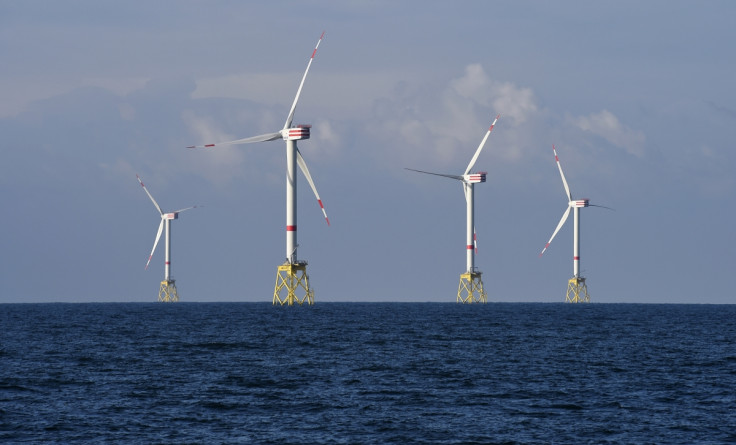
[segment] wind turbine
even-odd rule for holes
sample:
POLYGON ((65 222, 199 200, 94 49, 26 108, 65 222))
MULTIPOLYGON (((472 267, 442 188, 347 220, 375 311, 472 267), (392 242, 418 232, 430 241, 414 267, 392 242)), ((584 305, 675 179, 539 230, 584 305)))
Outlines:
POLYGON ((460 275, 460 280, 456 302, 467 303, 480 302, 487 303, 487 294, 483 287, 482 278, 482 273, 475 267, 474 256, 477 250, 476 243, 474 220, 474 184, 486 181, 486 172, 470 173, 500 115, 497 115, 487 131, 465 171, 462 175, 441 174, 407 168, 407 170, 449 178, 461 181, 463 186, 466 202, 466 271, 460 275))
POLYGON ((573 265, 574 273, 572 278, 568 282, 568 287, 566 297, 566 302, 577 303, 590 301, 585 278, 580 275, 580 209, 589 206, 611 209, 604 206, 590 204, 588 198, 573 200, 569 187, 564 174, 554 145, 552 147, 568 200, 568 206, 551 237, 542 250, 539 255, 541 257, 547 249, 554 238, 566 221, 572 209, 573 212, 574 229, 573 242, 573 265))
POLYGON ((177 219, 179 213, 190 209, 196 208, 197 206, 188 207, 168 213, 164 213, 161 208, 150 193, 143 183, 140 177, 136 175, 138 181, 146 193, 153 203, 159 213, 161 218, 154 244, 145 267, 147 270, 160 238, 165 225, 165 273, 164 280, 160 282, 160 287, 158 301, 169 302, 177 302, 179 298, 174 279, 171 276, 171 221, 177 219))
POLYGON ((287 171, 286 178, 286 260, 278 269, 273 300, 273 304, 290 305, 307 303, 311 305, 314 301, 313 290, 309 286, 309 279, 306 273, 307 262, 297 258, 297 189, 296 164, 301 169, 317 199, 319 205, 329 227, 329 220, 313 180, 295 141, 309 139, 311 125, 300 125, 292 126, 295 110, 306 78, 319 46, 324 36, 323 32, 314 49, 300 83, 294 100, 283 127, 279 131, 222 143, 214 143, 197 146, 191 146, 186 148, 208 148, 223 145, 234 145, 270 141, 282 139, 286 142, 287 171), (300 287, 305 292, 301 298, 297 296, 297 292, 300 287), (286 293, 282 299, 282 290, 286 293))

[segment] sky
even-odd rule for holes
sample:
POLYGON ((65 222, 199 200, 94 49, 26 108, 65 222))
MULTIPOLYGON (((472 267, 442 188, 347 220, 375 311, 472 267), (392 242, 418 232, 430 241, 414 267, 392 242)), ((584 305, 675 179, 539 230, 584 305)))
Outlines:
POLYGON ((168 0, 149 2, 0 0, 0 197, 0 303, 47 302, 155 302, 164 271, 163 245, 159 245, 148 270, 144 269, 161 219, 135 178, 137 173, 165 211, 198 205, 172 222, 172 269, 181 301, 271 302, 278 264, 285 260, 285 144, 281 141, 193 150, 186 146, 231 140, 281 130, 318 37, 325 31, 296 108, 294 124, 312 124, 311 139, 298 143, 331 221, 328 227, 302 173, 298 174, 298 254, 307 267, 316 302, 454 302, 465 263, 465 201, 460 182, 404 170, 408 168, 461 175, 496 114, 501 115, 473 170, 487 172, 487 182, 475 185, 476 265, 482 272, 489 302, 563 302, 572 270, 572 217, 539 258, 568 203, 551 148, 554 143, 573 196, 614 210, 592 207, 581 210, 581 265, 592 303, 736 303, 735 285, 736 117, 735 2, 645 1, 297 1, 263 2, 168 0))

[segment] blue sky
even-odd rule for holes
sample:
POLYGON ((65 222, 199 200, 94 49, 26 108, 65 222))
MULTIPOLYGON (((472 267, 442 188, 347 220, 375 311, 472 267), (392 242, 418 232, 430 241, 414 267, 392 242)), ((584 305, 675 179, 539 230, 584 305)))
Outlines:
POLYGON ((582 211, 582 270, 593 302, 734 303, 736 180, 736 91, 733 80, 736 5, 728 1, 405 2, 373 1, 255 2, 219 1, 98 2, 0 1, 0 133, 0 194, 3 198, 0 238, 0 302, 155 301, 164 270, 161 245, 147 271, 143 270, 160 220, 135 178, 138 173, 165 211, 202 204, 173 222, 173 272, 182 301, 271 301, 277 268, 285 257, 285 145, 280 141, 207 150, 186 150, 188 145, 242 138, 280 129, 317 38, 326 32, 307 79, 293 122, 313 124, 311 139, 299 144, 333 224, 328 228, 304 178, 299 174, 299 257, 306 260, 316 301, 455 301, 459 276, 465 265, 465 202, 460 184, 406 171, 404 167, 461 175, 496 113, 502 115, 475 167, 488 173, 487 182, 475 187, 479 266, 490 301, 561 302, 572 273, 572 220, 561 230, 542 259, 537 257, 565 209, 566 199, 550 146, 555 143, 573 196, 616 209, 587 208, 582 211))

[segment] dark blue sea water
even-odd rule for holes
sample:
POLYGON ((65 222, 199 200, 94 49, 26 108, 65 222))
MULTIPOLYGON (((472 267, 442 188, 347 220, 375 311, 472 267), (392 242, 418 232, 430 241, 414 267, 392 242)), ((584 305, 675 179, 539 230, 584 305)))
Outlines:
POLYGON ((0 442, 7 443, 499 443, 736 443, 736 305, 520 304, 486 304, 318 303, 312 307, 274 307, 267 303, 47 304, 0 305, 0 442))

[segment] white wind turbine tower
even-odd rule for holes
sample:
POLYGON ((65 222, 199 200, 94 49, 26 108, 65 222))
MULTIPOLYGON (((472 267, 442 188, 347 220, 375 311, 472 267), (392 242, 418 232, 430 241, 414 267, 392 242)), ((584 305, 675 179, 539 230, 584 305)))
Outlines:
POLYGON ((566 297, 566 302, 577 303, 582 302, 586 303, 590 301, 585 278, 580 275, 580 209, 589 206, 611 209, 604 206, 590 204, 587 198, 583 199, 573 200, 570 190, 562 169, 554 144, 552 147, 568 200, 568 206, 551 237, 539 255, 541 257, 547 249, 554 238, 566 221, 569 215, 571 210, 573 210, 574 231, 573 240, 573 265, 574 273, 572 278, 568 282, 568 287, 566 297))
POLYGON ((313 290, 309 285, 309 278, 306 272, 307 262, 297 258, 297 189, 296 166, 297 164, 309 183, 328 224, 329 220, 321 200, 303 157, 297 147, 296 141, 309 139, 311 125, 300 125, 292 126, 295 109, 310 67, 325 33, 323 32, 314 49, 298 88, 297 92, 283 128, 279 131, 222 143, 207 144, 199 146, 191 146, 186 148, 208 148, 223 145, 231 145, 261 142, 283 139, 286 143, 287 172, 286 177, 286 260, 278 269, 274 291, 273 304, 289 305, 306 303, 313 304, 314 300, 313 290), (300 287, 304 292, 302 297, 297 296, 297 291, 300 287), (282 290, 285 294, 282 298, 282 290))
POLYGON ((412 171, 446 177, 461 181, 463 186, 466 202, 466 271, 460 275, 460 281, 456 301, 462 303, 487 302, 487 295, 482 282, 482 273, 475 266, 476 242, 474 220, 474 183, 486 182, 486 172, 470 173, 500 115, 497 115, 487 131, 465 171, 463 175, 456 175, 435 173, 406 168, 412 171))
POLYGON ((189 207, 167 213, 164 213, 161 208, 150 193, 143 183, 140 177, 136 175, 139 183, 153 203, 160 215, 161 219, 153 247, 147 261, 145 268, 149 265, 165 225, 165 273, 164 280, 160 282, 160 287, 158 301, 167 302, 177 302, 179 298, 174 279, 171 277, 171 221, 178 218, 178 213, 198 207, 196 206, 189 207))

